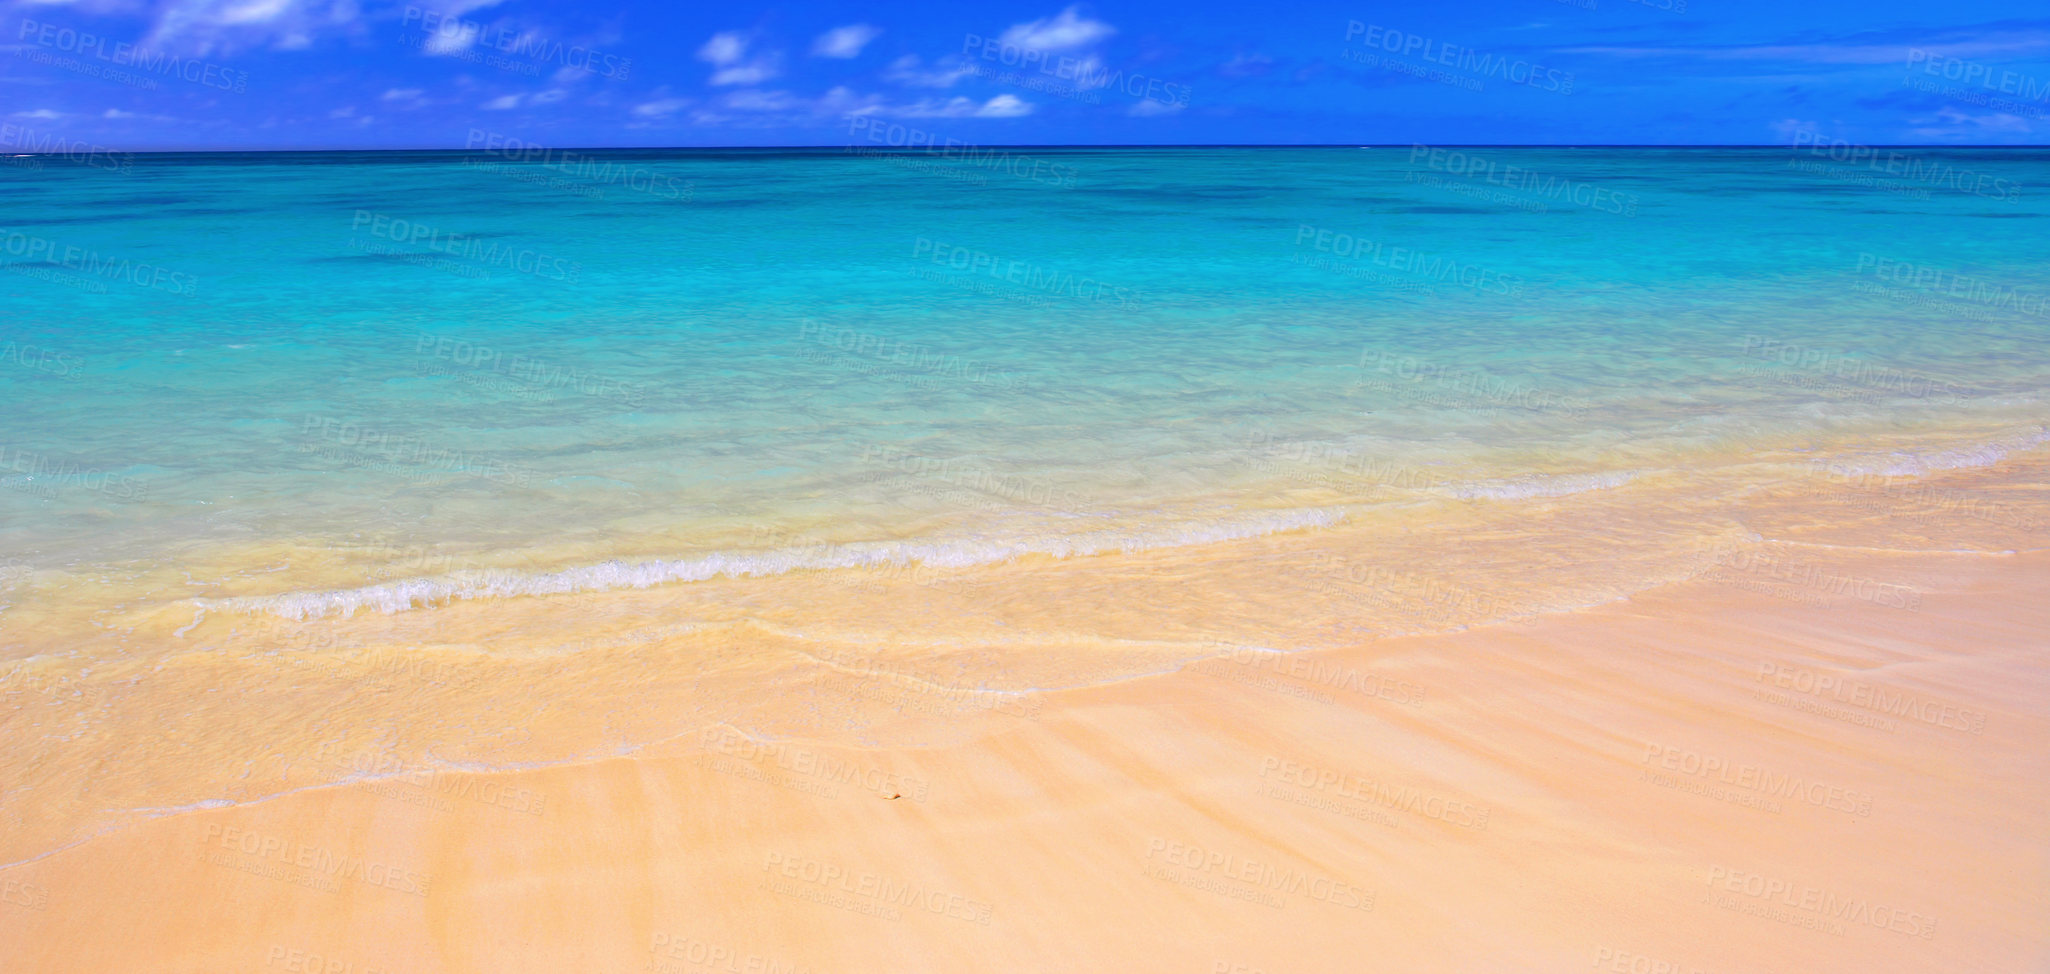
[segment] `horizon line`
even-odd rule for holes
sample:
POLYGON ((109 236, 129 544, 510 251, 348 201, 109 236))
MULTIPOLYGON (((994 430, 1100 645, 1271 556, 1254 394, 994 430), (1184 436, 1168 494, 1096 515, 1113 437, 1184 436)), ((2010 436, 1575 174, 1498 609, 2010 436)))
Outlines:
MULTIPOLYGON (((961 143, 945 146, 850 144, 600 146, 548 146, 526 143, 512 153, 528 151, 573 152, 654 151, 661 152, 783 151, 866 149, 873 152, 939 153, 957 149, 1142 149, 1404 149, 1418 147, 1488 149, 1799 149, 1805 146, 1786 143, 1357 143, 961 143)), ((417 146, 401 147, 112 149, 95 146, 101 152, 135 155, 239 155, 343 153, 473 153, 504 156, 510 150, 469 147, 417 146)), ((2050 144, 1844 143, 1851 148, 1930 150, 1953 149, 2047 149, 2050 144)), ((5 153, 10 158, 63 158, 78 155, 74 152, 5 153)))

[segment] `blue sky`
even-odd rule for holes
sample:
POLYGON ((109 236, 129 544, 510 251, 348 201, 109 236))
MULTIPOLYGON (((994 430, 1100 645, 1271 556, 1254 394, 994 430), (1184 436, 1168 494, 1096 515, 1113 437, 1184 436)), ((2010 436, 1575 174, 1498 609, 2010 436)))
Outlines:
POLYGON ((750 145, 1336 143, 1786 143, 1799 138, 1867 144, 2042 144, 2050 130, 2050 7, 2033 2, 1896 3, 1885 0, 1494 0, 1448 3, 1103 0, 1099 2, 712 3, 612 0, 577 5, 539 0, 0 0, 0 152, 59 143, 120 149, 459 148, 491 142, 569 147, 750 145))

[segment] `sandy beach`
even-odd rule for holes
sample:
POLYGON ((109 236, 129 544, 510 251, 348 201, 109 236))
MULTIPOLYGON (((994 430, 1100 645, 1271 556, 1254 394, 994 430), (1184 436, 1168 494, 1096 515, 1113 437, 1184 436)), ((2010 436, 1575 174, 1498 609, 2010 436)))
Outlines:
MULTIPOLYGON (((969 689, 894 666, 834 661, 830 679, 696 666, 695 698, 745 697, 754 719, 698 723, 626 755, 486 775, 358 764, 365 779, 138 820, 0 872, 0 966, 10 971, 486 971, 871 972, 1001 970, 1248 972, 1333 971, 2027 971, 2050 962, 2050 871, 2040 811, 2050 796, 2050 677, 2041 634, 2050 630, 2050 554, 1879 550, 1804 540, 1759 546, 1694 577, 1593 607, 1470 629, 1283 655, 1240 646, 1095 686, 1031 693, 969 689)), ((665 691, 649 683, 640 702, 608 699, 608 727, 645 722, 665 691)), ((634 645, 643 657, 690 634, 655 632, 634 645)), ((1802 509, 1789 501, 1774 508, 1792 537, 1802 509)))

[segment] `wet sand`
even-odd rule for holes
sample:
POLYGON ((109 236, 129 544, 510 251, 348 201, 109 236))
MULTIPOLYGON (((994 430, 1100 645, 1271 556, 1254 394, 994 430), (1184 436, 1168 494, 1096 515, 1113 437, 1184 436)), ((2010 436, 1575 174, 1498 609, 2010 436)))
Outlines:
POLYGON ((855 683, 765 695, 738 676, 699 684, 697 693, 752 695, 756 712, 787 710, 786 735, 766 744, 729 721, 713 721, 627 755, 508 773, 421 772, 152 817, 0 872, 0 968, 12 971, 961 971, 965 970, 1316 971, 2027 971, 2050 963, 2050 855, 2041 812, 2050 796, 2049 553, 1886 553, 1804 544, 1592 608, 1459 632, 1384 639, 1290 656, 1240 648, 1161 674, 1060 692, 990 695, 871 666, 855 683), (837 725, 818 712, 824 696, 866 709, 837 725), (1815 583, 1816 578, 1884 579, 1893 589, 1815 583))

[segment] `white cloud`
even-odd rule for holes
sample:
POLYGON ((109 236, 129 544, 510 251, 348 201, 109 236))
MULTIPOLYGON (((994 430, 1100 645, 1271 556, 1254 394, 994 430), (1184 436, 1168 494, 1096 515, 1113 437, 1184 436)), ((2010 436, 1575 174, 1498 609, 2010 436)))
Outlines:
MULTIPOLYGON (((479 22, 465 18, 466 14, 498 5, 504 0, 439 0, 430 12, 436 18, 431 21, 421 16, 419 27, 428 30, 429 37, 422 50, 431 55, 448 56, 460 54, 473 47, 482 27, 479 22)), ((416 8, 408 7, 409 14, 416 8)))
POLYGON ((561 100, 569 94, 565 89, 553 88, 533 94, 530 100, 532 104, 551 104, 561 100))
POLYGON ((1078 6, 1071 6, 1054 17, 1013 25, 998 38, 1004 44, 1026 49, 1050 51, 1058 51, 1081 47, 1097 42, 1115 33, 1115 28, 1104 22, 1082 18, 1078 6))
POLYGON ((881 29, 865 24, 854 24, 834 28, 816 38, 811 49, 812 55, 833 58, 853 58, 859 55, 865 46, 882 33, 881 29))
MULTIPOLYGON (((702 125, 726 125, 760 127, 813 123, 828 119, 845 119, 851 116, 874 116, 908 118, 1012 118, 1030 114, 1035 106, 1011 94, 998 95, 982 102, 962 95, 947 99, 929 98, 910 103, 892 104, 880 95, 865 95, 843 86, 834 88, 814 99, 779 90, 748 90, 732 92, 691 112, 691 122, 702 125)), ((684 105, 679 101, 660 112, 635 110, 645 117, 665 115, 684 105)))
POLYGON ((13 112, 13 117, 46 120, 52 120, 63 117, 65 114, 48 109, 38 109, 30 111, 13 112))
POLYGON ((746 37, 738 32, 724 32, 713 35, 697 52, 697 57, 716 66, 724 66, 736 63, 744 57, 748 43, 746 37))
POLYGON ((749 63, 721 69, 713 74, 708 83, 715 86, 744 85, 755 85, 778 76, 779 71, 772 59, 758 59, 749 63))
POLYGON ((497 6, 505 0, 438 0, 434 11, 446 18, 459 18, 473 11, 497 6))
POLYGON ((1219 73, 1227 77, 1251 77, 1265 74, 1274 64, 1273 59, 1263 54, 1257 53, 1250 55, 1238 54, 1219 68, 1219 73))
POLYGON ((645 118, 663 118, 691 105, 691 100, 678 98, 665 98, 637 105, 631 110, 634 115, 645 118))
POLYGON ((164 122, 174 122, 178 120, 171 116, 156 114, 131 112, 110 108, 102 113, 101 118, 113 120, 142 119, 164 122))
POLYGON ((419 99, 424 93, 424 89, 412 88, 401 89, 397 88, 387 90, 380 96, 381 100, 390 101, 413 100, 419 99))
POLYGON ((809 110, 811 102, 782 91, 736 91, 721 100, 722 107, 734 110, 757 113, 776 112, 787 112, 809 110))
POLYGON ((516 108, 520 105, 522 96, 518 94, 512 94, 499 97, 485 103, 481 107, 487 110, 507 110, 516 108))
POLYGON ((1819 43, 1815 44, 1639 47, 1602 45, 1561 48, 1564 53, 1604 54, 1621 57, 1686 57, 1719 60, 1788 60, 1816 64, 1905 64, 1915 52, 1954 58, 1990 58, 2032 56, 2050 50, 2050 33, 2023 32, 1992 39, 1956 40, 1922 40, 1911 43, 1819 43))
POLYGON ((719 68, 708 81, 712 85, 717 86, 757 84, 778 76, 780 57, 775 51, 747 60, 749 41, 742 33, 729 31, 713 35, 698 51, 697 57, 719 68))
POLYGON ((1136 117, 1149 117, 1174 114, 1180 112, 1184 106, 1179 104, 1171 104, 1151 99, 1142 99, 1136 103, 1128 110, 1127 114, 1136 117))
POLYGON ((880 108, 877 113, 896 117, 917 118, 1005 118, 1028 115, 1034 110, 1034 106, 1012 95, 1004 94, 993 97, 986 102, 978 103, 972 99, 960 95, 940 103, 929 99, 905 106, 880 108))
POLYGON ((435 27, 422 49, 430 55, 443 56, 457 55, 467 51, 473 46, 480 31, 479 24, 456 21, 444 21, 435 27))
POLYGON ((311 46, 316 35, 331 33, 363 33, 363 16, 359 0, 171 0, 160 8, 154 26, 139 46, 149 49, 192 52, 206 54, 266 46, 281 49, 301 49, 311 46))
POLYGON ((993 97, 974 113, 976 117, 995 118, 1018 117, 1030 114, 1033 110, 1033 106, 1012 95, 1004 94, 993 97))
POLYGON ((923 67, 918 55, 907 54, 892 62, 883 73, 884 79, 908 87, 948 88, 964 77, 973 75, 977 69, 973 64, 958 56, 950 56, 937 61, 930 70, 923 67))
POLYGON ((1791 144, 1796 136, 1803 133, 1816 131, 1818 127, 1815 122, 1802 120, 1794 118, 1787 118, 1771 123, 1770 127, 1782 144, 1791 144))
POLYGON ((1910 119, 1915 134, 1926 138, 1951 140, 1969 138, 2026 135, 2034 130, 2029 120, 2013 114, 1998 112, 1983 114, 1970 114, 1948 106, 1939 109, 1934 118, 1926 117, 1910 119))

